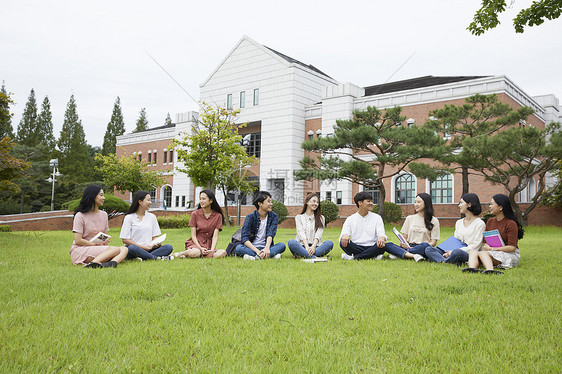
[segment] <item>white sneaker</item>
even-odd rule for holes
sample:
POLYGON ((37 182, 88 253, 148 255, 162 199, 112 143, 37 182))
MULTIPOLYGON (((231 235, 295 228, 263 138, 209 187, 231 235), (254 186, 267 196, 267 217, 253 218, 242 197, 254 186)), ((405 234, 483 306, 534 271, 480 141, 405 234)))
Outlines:
POLYGON ((377 256, 376 255, 375 260, 382 260, 384 256, 385 255, 381 254, 377 256))
POLYGON ((345 253, 342 253, 341 256, 342 259, 345 260, 354 260, 354 256, 353 255, 349 255, 345 253))
POLYGON ((255 260, 255 256, 251 256, 247 254, 244 254, 243 256, 243 260, 249 260, 253 261, 255 260))
POLYGON ((281 259, 281 254, 280 253, 276 255, 272 258, 275 259, 281 259))
POLYGON ((421 255, 419 254, 414 254, 414 259, 416 262, 423 261, 426 259, 421 255))
POLYGON ((395 260, 393 259, 398 259, 398 257, 394 255, 390 254, 389 257, 389 259, 395 260))
POLYGON ((142 259, 143 258, 137 257, 132 260, 134 261, 141 262, 144 260, 142 259))
POLYGON ((162 256, 161 255, 160 260, 165 261, 169 260, 173 260, 176 258, 173 256, 162 256))

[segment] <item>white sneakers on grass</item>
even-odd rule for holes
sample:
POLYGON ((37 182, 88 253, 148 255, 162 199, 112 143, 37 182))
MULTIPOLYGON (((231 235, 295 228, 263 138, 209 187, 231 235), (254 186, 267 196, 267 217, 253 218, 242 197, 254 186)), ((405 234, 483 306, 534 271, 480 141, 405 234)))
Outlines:
POLYGON ((353 255, 349 255, 345 253, 342 253, 341 256, 342 259, 345 260, 354 260, 354 256, 353 255))
POLYGON ((398 257, 394 255, 390 254, 389 257, 389 259, 395 260, 393 259, 398 259, 398 257))
MULTIPOLYGON (((258 256, 253 256, 246 254, 243 255, 243 260, 247 260, 254 261, 259 258, 256 257, 258 256)), ((271 258, 279 260, 280 258, 281 260, 281 255, 280 253, 272 257, 271 258)))
POLYGON ((280 253, 276 255, 272 258, 275 259, 281 259, 281 254, 280 253))
POLYGON ((375 260, 382 260, 384 256, 385 255, 381 254, 377 256, 376 255, 375 260))
POLYGON ((418 254, 414 254, 414 260, 417 262, 424 261, 425 259, 422 255, 418 254))

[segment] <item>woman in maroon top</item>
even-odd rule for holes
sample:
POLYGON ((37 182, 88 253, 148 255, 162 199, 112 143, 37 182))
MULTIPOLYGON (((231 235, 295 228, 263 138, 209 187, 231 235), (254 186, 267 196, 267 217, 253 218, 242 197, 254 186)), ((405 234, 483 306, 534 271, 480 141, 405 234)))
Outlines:
POLYGON ((226 256, 226 251, 221 249, 216 249, 218 239, 219 231, 221 231, 224 218, 222 210, 216 201, 214 193, 207 189, 200 192, 200 202, 198 208, 191 214, 189 225, 191 228, 191 238, 186 241, 185 246, 186 251, 173 254, 172 256, 180 258, 186 257, 191 258, 205 257, 214 258, 218 258, 226 256))
POLYGON ((501 247, 491 247, 485 242, 481 248, 481 251, 471 251, 469 255, 468 267, 462 270, 466 272, 481 272, 478 268, 480 262, 486 269, 483 273, 490 274, 503 274, 502 272, 494 270, 494 266, 499 268, 508 269, 517 266, 520 261, 520 252, 518 248, 518 240, 523 237, 524 231, 514 214, 512 208, 509 198, 503 194, 495 194, 490 202, 489 211, 494 217, 490 218, 486 224, 486 231, 498 230, 505 245, 501 247))

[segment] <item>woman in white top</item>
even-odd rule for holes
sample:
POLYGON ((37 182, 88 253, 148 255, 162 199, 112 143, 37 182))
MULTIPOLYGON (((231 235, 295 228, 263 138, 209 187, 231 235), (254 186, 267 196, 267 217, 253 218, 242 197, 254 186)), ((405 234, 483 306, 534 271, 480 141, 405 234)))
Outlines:
POLYGON ((297 232, 296 239, 289 240, 288 247, 295 257, 313 258, 318 257, 323 257, 333 249, 333 241, 322 241, 322 235, 325 224, 325 219, 321 212, 321 208, 319 198, 317 194, 309 194, 305 200, 301 213, 295 217, 296 229, 297 232))
POLYGON ((467 246, 448 251, 444 251, 439 248, 433 247, 427 247, 425 251, 426 255, 431 261, 441 263, 447 263, 459 265, 468 261, 470 251, 479 251, 482 245, 483 235, 485 228, 485 224, 483 220, 477 217, 482 211, 481 205, 478 196, 473 193, 468 193, 462 196, 458 205, 461 214, 466 216, 456 222, 454 236, 467 246))
MULTIPOLYGON (((440 237, 440 228, 438 219, 433 215, 434 211, 430 195, 426 193, 421 193, 416 196, 414 203, 414 207, 416 214, 407 216, 400 232, 406 241, 406 243, 400 243, 401 248, 412 254, 422 256, 426 259, 425 248, 435 246, 440 237)), ((391 246, 398 247, 395 243, 387 243, 387 247, 391 246)), ((420 260, 414 256, 414 260, 419 261, 420 260)), ((392 254, 390 258, 396 258, 392 254)))
POLYGON ((169 256, 173 249, 171 244, 162 245, 161 243, 157 244, 149 245, 151 241, 161 235, 161 233, 156 216, 148 211, 151 204, 151 198, 150 193, 143 191, 138 191, 133 197, 132 204, 123 221, 120 237, 128 249, 127 259, 154 260, 159 259, 166 260, 173 259, 169 256))

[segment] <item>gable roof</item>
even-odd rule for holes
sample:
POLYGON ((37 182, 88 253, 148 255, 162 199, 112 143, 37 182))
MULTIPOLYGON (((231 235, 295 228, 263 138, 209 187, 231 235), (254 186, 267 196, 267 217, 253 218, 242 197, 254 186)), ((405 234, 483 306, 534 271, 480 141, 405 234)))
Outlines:
POLYGON ((427 76, 415 78, 399 81, 364 87, 365 91, 365 96, 370 96, 393 92, 397 92, 412 89, 432 86, 477 79, 486 77, 488 76, 452 76, 438 77, 429 75, 427 76))
POLYGON ((299 64, 300 65, 310 69, 331 79, 334 79, 317 68, 312 65, 307 65, 304 63, 300 61, 283 54, 269 47, 265 46, 263 46, 278 55, 287 61, 291 63, 299 64))

